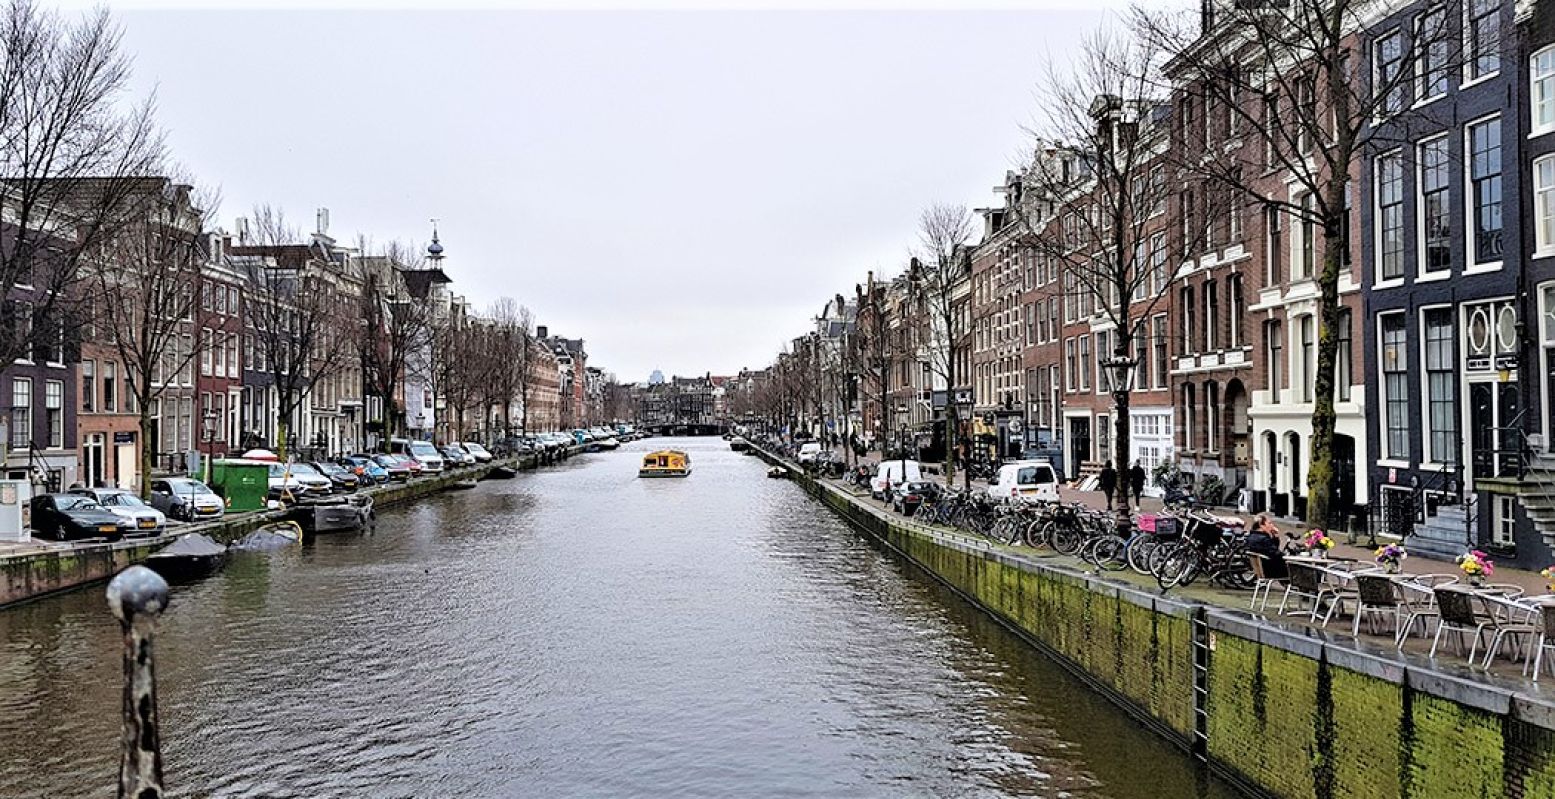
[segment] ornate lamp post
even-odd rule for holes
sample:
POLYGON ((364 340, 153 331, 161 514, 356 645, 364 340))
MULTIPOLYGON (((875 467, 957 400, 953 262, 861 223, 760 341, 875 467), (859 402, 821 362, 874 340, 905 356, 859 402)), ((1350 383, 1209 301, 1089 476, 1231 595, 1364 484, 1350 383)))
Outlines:
MULTIPOLYGON (((1125 356, 1115 355, 1101 361, 1108 389, 1113 399, 1113 420, 1116 430, 1120 430, 1129 411, 1129 399, 1137 363, 1136 359, 1125 356)), ((1127 469, 1119 469, 1114 486, 1114 495, 1121 491, 1124 499, 1116 505, 1120 535, 1124 534, 1129 524, 1127 493, 1127 469)), ((1113 441, 1114 452, 1107 453, 1107 459, 1113 460, 1117 451, 1123 444, 1115 434, 1113 441)), ((1126 463, 1117 465, 1126 467, 1126 463)))
POLYGON ((202 416, 202 428, 203 438, 206 445, 206 454, 203 471, 203 479, 208 485, 211 479, 214 442, 216 429, 215 425, 219 415, 211 408, 207 408, 202 416))

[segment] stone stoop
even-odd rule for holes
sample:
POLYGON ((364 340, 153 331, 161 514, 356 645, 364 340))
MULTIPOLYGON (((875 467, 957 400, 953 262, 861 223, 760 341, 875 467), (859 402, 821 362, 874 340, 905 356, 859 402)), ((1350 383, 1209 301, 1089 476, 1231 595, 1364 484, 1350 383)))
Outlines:
POLYGON ((1469 549, 1466 521, 1469 505, 1440 505, 1435 515, 1427 518, 1424 524, 1416 526, 1406 545, 1410 555, 1421 555, 1429 558, 1452 561, 1469 549))

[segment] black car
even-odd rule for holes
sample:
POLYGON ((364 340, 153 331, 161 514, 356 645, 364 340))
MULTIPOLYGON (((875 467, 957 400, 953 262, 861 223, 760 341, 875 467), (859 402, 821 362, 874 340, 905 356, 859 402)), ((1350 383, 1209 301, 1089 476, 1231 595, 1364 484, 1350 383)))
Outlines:
POLYGON ((348 492, 355 491, 361 482, 356 474, 337 463, 326 461, 318 461, 312 463, 315 469, 324 476, 330 479, 334 492, 348 492))
POLYGON ((90 497, 76 494, 61 493, 40 495, 31 499, 31 526, 38 534, 51 536, 57 540, 88 539, 102 538, 111 541, 116 541, 122 538, 130 523, 107 510, 90 497))
POLYGON ((913 481, 892 490, 892 505, 894 510, 909 516, 913 515, 925 501, 931 502, 936 501, 944 494, 942 487, 937 483, 929 481, 913 481))

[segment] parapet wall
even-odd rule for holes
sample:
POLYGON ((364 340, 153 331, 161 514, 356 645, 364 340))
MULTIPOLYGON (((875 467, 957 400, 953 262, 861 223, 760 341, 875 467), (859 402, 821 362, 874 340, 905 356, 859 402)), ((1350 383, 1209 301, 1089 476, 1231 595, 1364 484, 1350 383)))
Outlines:
POLYGON ((977 538, 913 523, 804 475, 794 466, 762 452, 769 461, 789 467, 798 485, 851 523, 959 592, 1154 730, 1201 758, 1211 768, 1255 795, 1320 799, 1340 797, 1555 797, 1555 701, 1530 683, 1509 681, 1372 649, 1348 636, 1314 633, 1227 608, 1180 601, 1059 565, 1043 563, 977 538))

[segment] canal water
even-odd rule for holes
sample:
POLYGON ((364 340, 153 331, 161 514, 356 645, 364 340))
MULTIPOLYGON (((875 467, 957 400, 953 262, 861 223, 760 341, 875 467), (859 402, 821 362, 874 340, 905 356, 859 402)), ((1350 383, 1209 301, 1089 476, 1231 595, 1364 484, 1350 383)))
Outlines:
MULTIPOLYGON (((856 534, 787 481, 769 480, 759 460, 731 453, 719 439, 651 440, 382 513, 375 532, 327 537, 299 551, 241 557, 216 577, 176 587, 157 642, 165 763, 170 795, 189 797, 917 796, 1232 797, 1231 790, 1198 774, 1186 756, 1157 739, 967 604, 856 534), (672 443, 693 453, 690 479, 639 480, 635 453, 672 443)), ((116 773, 121 680, 118 631, 95 587, 0 611, 0 797, 110 796, 116 773)))

